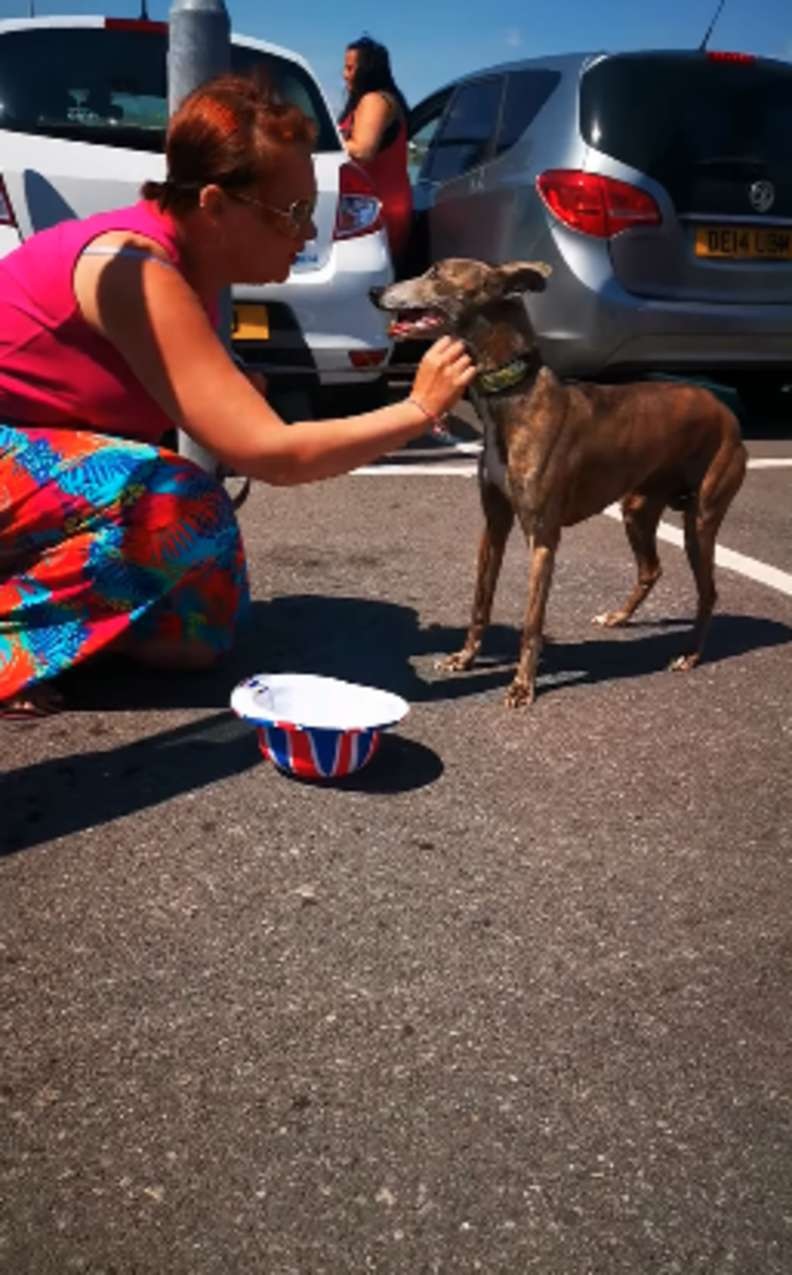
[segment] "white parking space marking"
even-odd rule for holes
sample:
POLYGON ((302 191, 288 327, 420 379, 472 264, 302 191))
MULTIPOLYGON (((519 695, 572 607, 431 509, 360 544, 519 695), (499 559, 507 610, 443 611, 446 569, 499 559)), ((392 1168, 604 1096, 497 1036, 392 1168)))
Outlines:
POLYGON ((792 468, 792 458, 777 457, 779 458, 755 458, 748 461, 748 469, 792 468))
MULTIPOLYGON (((716 564, 778 591, 792 597, 792 574, 725 547, 718 545, 716 549, 716 564)), ((476 476, 477 467, 469 464, 426 464, 383 463, 376 465, 363 467, 353 472, 362 476, 450 476, 468 478, 476 476)), ((662 521, 657 528, 657 538, 684 549, 683 533, 678 528, 662 521)), ((749 461, 748 469, 792 468, 792 458, 757 458, 749 461)), ((606 515, 621 520, 621 512, 618 505, 611 505, 603 511, 606 515)))
POLYGON ((477 471, 475 466, 465 465, 439 464, 414 464, 384 463, 376 465, 362 467, 354 471, 355 475, 371 476, 406 475, 435 476, 461 476, 466 478, 475 477, 477 471))
MULTIPOLYGON (((386 462, 359 468, 355 473, 366 476, 381 476, 389 474, 425 476, 458 476, 469 477, 477 475, 477 467, 469 463, 463 464, 439 463, 404 463, 396 462, 390 463, 386 462)), ((748 461, 748 470, 757 469, 792 468, 792 458, 755 458, 748 461)), ((480 451, 480 445, 470 444, 467 449, 471 452, 475 446, 480 451)), ((399 455, 405 453, 391 453, 391 455, 399 455)))
MULTIPOLYGON (((748 556, 716 544, 715 561, 717 566, 731 570, 792 597, 792 575, 748 556)), ((661 521, 657 529, 657 538, 684 549, 684 539, 682 531, 675 526, 661 521)), ((621 511, 619 505, 610 505, 603 511, 606 515, 621 521, 621 511)))

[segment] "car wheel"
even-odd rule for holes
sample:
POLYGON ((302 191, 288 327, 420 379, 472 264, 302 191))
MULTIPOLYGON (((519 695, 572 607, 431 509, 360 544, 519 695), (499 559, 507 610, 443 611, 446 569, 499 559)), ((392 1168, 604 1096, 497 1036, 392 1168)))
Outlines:
POLYGON ((290 387, 276 383, 269 386, 267 397, 269 403, 285 422, 290 424, 299 421, 317 419, 317 394, 315 390, 305 387, 290 387))
POLYGON ((373 381, 351 386, 345 385, 325 387, 321 392, 320 407, 320 415, 325 418, 336 418, 365 413, 385 406, 388 401, 388 383, 384 375, 373 381))
POLYGON ((736 388, 744 408, 750 414, 773 416, 788 415, 792 407, 792 394, 790 390, 792 383, 792 374, 786 376, 758 375, 741 377, 737 382, 736 388))

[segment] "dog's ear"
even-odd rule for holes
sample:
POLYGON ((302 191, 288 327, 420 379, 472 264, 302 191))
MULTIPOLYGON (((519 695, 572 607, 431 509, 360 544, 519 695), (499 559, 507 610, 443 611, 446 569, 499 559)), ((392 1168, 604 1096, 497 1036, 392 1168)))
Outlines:
POLYGON ((493 282, 503 295, 528 291, 539 292, 544 290, 547 278, 552 272, 552 267, 542 262, 512 261, 495 268, 493 282))

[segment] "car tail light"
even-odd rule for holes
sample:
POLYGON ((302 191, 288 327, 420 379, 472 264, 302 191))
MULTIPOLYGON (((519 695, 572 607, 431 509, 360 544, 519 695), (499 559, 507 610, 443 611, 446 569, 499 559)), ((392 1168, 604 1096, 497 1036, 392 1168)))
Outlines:
POLYGON ((372 349, 368 350, 354 350, 347 352, 351 365, 357 368, 362 368, 373 367, 381 365, 387 357, 388 353, 388 349, 372 349))
POLYGON ((16 217, 2 178, 0 178, 0 225, 9 226, 17 228, 17 222, 16 217))
POLYGON ((652 196, 638 187, 601 175, 574 170, 549 170, 537 176, 536 183, 540 195, 551 212, 565 224, 580 232, 600 238, 609 238, 621 231, 639 226, 661 224, 661 212, 652 196))
POLYGON ((706 53, 707 58, 713 61, 749 64, 754 63, 756 59, 755 55, 745 53, 713 50, 706 53))
POLYGON ((339 197, 333 239, 346 239, 372 233, 382 228, 381 203, 370 180, 366 174, 358 165, 351 163, 344 163, 339 170, 339 197))

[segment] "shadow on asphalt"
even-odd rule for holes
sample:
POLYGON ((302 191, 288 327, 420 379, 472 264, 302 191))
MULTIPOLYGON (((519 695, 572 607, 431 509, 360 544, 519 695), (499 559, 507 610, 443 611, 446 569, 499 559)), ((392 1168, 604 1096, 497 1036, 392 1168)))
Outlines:
MULTIPOLYGON (((505 685, 519 646, 519 629, 495 624, 487 632, 480 662, 468 674, 422 676, 410 662, 416 658, 445 655, 461 648, 466 630, 434 625, 422 629, 415 609, 365 598, 298 595, 253 603, 249 619, 232 655, 218 669, 202 674, 167 675, 140 670, 117 661, 77 670, 61 682, 70 708, 77 711, 133 711, 184 708, 227 708, 234 684, 253 673, 306 672, 341 678, 387 689, 414 703, 451 700, 505 685)), ((576 681, 595 682, 641 676, 667 666, 685 647, 690 622, 683 618, 638 621, 620 630, 588 633, 583 619, 580 642, 548 642, 542 662, 545 672, 579 672, 576 681)), ((721 613, 714 616, 706 648, 706 661, 711 663, 792 641, 792 627, 769 619, 721 613)))
MULTIPOLYGON (((257 765, 258 755, 253 732, 226 711, 107 751, 82 753, 44 761, 6 773, 0 779, 0 806, 3 811, 0 857, 60 837, 111 822, 134 811, 161 803, 186 791, 194 791, 257 765)), ((21 728, 46 730, 46 722, 36 727, 21 728)))
MULTIPOLYGON (((646 676, 667 669, 673 660, 687 649, 687 637, 692 625, 684 618, 634 622, 625 628, 577 642, 547 640, 541 656, 537 684, 538 694, 558 690, 564 685, 591 684, 646 676)), ((459 694, 474 694, 508 684, 512 677, 519 644, 519 630, 493 627, 484 642, 480 660, 469 672, 432 684, 425 699, 452 698, 459 694)), ((714 617, 705 649, 704 663, 711 664, 736 657, 758 649, 792 643, 792 626, 761 618, 720 613, 714 617)), ((453 650, 461 647, 465 631, 456 629, 447 649, 453 650)), ((436 630, 441 635, 450 634, 449 630, 436 630)))
MULTIPOLYGON (((264 766, 253 729, 225 711, 118 748, 72 755, 42 762, 4 774, 0 780, 0 807, 4 813, 0 838, 0 858, 67 835, 106 825, 139 809, 150 808, 188 791, 193 792, 259 765, 264 766)), ((402 792, 433 783, 443 772, 442 762, 430 748, 397 736, 384 735, 377 753, 367 768, 332 785, 342 790, 378 794, 402 792)), ((200 829, 207 837, 217 832, 217 823, 208 818, 200 829)), ((294 779, 277 777, 284 783, 300 786, 294 779)))
MULTIPOLYGON (((0 781, 0 808, 3 812, 0 856, 100 825, 241 773, 261 763, 254 731, 227 711, 228 698, 234 682, 255 671, 310 671, 384 687, 415 703, 449 701, 506 687, 511 679, 519 641, 517 629, 494 625, 488 633, 480 663, 464 675, 423 678, 410 666, 410 657, 446 654, 461 647, 465 631, 438 626, 420 630, 414 609, 364 599, 299 596, 255 604, 253 619, 230 666, 207 675, 176 678, 139 672, 120 677, 109 663, 73 674, 69 699, 78 708, 98 711, 217 707, 212 715, 119 747, 47 760, 5 774, 0 781)), ((576 642, 550 642, 543 653, 538 682, 539 694, 559 692, 576 686, 645 676, 665 668, 685 648, 687 625, 683 620, 663 620, 576 642)), ((431 784, 444 772, 441 759, 429 748, 396 734, 384 734, 379 752, 368 768, 334 785, 341 790, 375 793, 401 792, 431 784)), ((718 614, 713 621, 705 657, 709 664, 792 641, 792 627, 757 617, 718 614)), ((215 830, 209 821, 202 829, 208 836, 215 830)))
MULTIPOLYGON (((256 671, 310 671, 381 685, 419 700, 422 684, 405 666, 418 638, 416 613, 409 609, 357 599, 299 597, 254 604, 252 617, 231 660, 213 673, 178 677, 145 671, 116 660, 76 669, 62 680, 69 709, 97 712, 158 712, 176 708, 217 708, 211 716, 116 747, 44 761, 9 772, 0 778, 0 809, 3 813, 0 854, 7 854, 114 820, 241 773, 262 763, 254 730, 228 711, 229 693, 238 680, 256 671)), ((366 769, 334 785, 342 790, 375 793, 402 792, 431 784, 443 773, 442 761, 431 749, 397 735, 384 734, 378 753, 366 769)), ((17 728, 46 732, 47 722, 17 728)))
POLYGON ((306 672, 341 678, 387 689, 411 701, 426 700, 430 689, 409 663, 412 657, 451 649, 460 634, 452 630, 451 646, 443 645, 443 631, 421 629, 417 610, 380 600, 312 594, 277 597, 268 602, 255 601, 232 654, 214 671, 177 676, 145 671, 118 660, 76 669, 60 682, 70 708, 81 711, 227 707, 232 689, 238 681, 255 673, 306 672))

